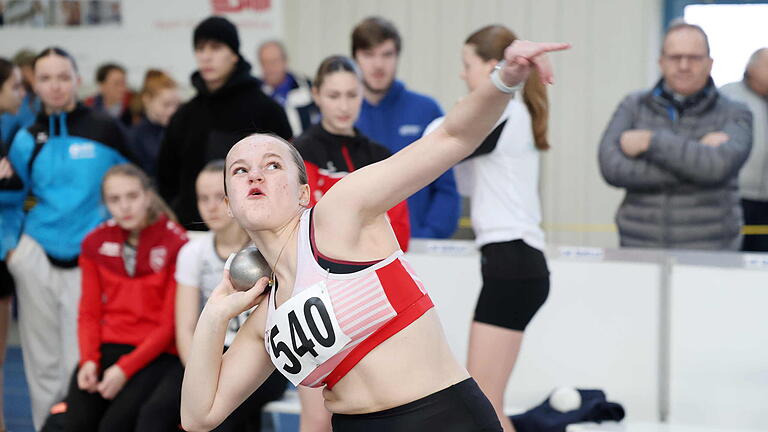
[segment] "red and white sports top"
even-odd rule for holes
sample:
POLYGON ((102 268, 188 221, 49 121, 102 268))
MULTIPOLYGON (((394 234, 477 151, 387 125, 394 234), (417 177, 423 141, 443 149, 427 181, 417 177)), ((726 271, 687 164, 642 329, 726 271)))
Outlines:
POLYGON ((306 210, 301 218, 298 236, 296 279, 291 298, 275 309, 275 288, 270 292, 265 333, 266 349, 277 369, 295 385, 318 387, 325 385, 330 389, 371 350, 410 324, 434 306, 425 290, 423 284, 403 257, 403 252, 398 250, 384 260, 371 263, 345 263, 370 265, 354 273, 334 274, 318 265, 312 246, 314 241, 311 224, 310 210, 306 210))

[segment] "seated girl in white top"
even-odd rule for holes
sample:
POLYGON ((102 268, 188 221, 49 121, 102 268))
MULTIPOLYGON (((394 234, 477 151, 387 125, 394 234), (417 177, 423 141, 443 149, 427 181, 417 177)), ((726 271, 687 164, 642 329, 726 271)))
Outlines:
MULTIPOLYGON (((203 306, 221 280, 226 257, 250 243, 249 237, 227 212, 224 196, 223 176, 224 160, 215 160, 208 163, 198 175, 195 186, 197 206, 203 221, 210 231, 200 234, 191 240, 180 250, 176 265, 175 277, 177 284, 175 308, 175 326, 176 344, 180 360, 168 372, 149 400, 142 408, 136 430, 144 432, 164 432, 177 429, 180 422, 181 387, 183 374, 183 365, 187 362, 194 329, 203 306)), ((261 431, 261 412, 264 405, 281 397, 286 387, 286 379, 276 371, 271 377, 216 428, 217 432, 261 431)), ((223 344, 225 350, 231 345, 237 332, 252 311, 248 310, 230 320, 223 344)))

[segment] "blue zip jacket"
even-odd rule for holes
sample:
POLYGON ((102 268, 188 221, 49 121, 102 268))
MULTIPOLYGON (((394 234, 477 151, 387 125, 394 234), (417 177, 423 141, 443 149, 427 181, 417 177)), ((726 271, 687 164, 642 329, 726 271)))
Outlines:
MULTIPOLYGON (((0 180, 0 261, 4 261, 9 250, 15 248, 20 234, 24 215, 23 210, 23 204, 25 193, 23 186, 17 177, 13 178, 0 180)), ((0 151, 0 158, 5 157, 6 153, 4 147, 0 151)))
POLYGON ((0 192, 0 261, 5 261, 8 251, 16 247, 22 227, 22 223, 24 215, 23 210, 23 204, 24 196, 23 192, 13 193, 5 190, 0 192))
MULTIPOLYGON (((26 193, 19 179, 17 175, 11 179, 0 180, 0 261, 4 261, 8 251, 16 247, 21 232, 24 215, 23 208, 23 203, 26 193)), ((33 124, 40 107, 40 100, 33 95, 27 94, 22 102, 17 114, 0 114, 0 143, 3 147, 0 151, 0 157, 6 157, 8 148, 17 132, 33 124)))
MULTIPOLYGON (((434 119, 443 115, 441 108, 433 98, 407 90, 402 82, 395 80, 385 96, 376 106, 364 99, 356 127, 372 140, 382 144, 394 153, 400 150, 422 136, 424 129, 434 119)), ((460 200, 452 170, 449 170, 432 183, 408 198, 408 204, 412 237, 421 238, 448 238, 452 236, 457 227, 460 211, 460 200)))
MULTIPOLYGON (((111 166, 128 161, 124 138, 115 121, 107 115, 78 104, 72 112, 48 116, 41 111, 33 125, 17 134, 9 150, 9 159, 25 186, 25 191, 36 197, 37 203, 28 213, 24 222, 23 232, 33 238, 40 244, 54 264, 65 266, 73 266, 79 254, 81 242, 85 235, 108 216, 101 200, 101 182, 104 174, 111 166), (29 163, 36 145, 42 145, 30 168, 29 163)), ((23 202, 25 194, 19 199, 23 202)))
POLYGON ((40 99, 28 93, 24 98, 20 107, 16 114, 4 114, 0 115, 0 141, 10 144, 17 132, 33 124, 40 109, 41 104, 40 99))

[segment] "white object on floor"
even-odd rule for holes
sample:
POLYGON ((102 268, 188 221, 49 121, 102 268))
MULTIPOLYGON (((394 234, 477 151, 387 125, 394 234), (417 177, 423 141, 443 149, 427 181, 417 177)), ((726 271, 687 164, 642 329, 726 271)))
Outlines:
POLYGON ((557 387, 552 393, 549 398, 549 402, 553 409, 563 413, 575 410, 580 408, 582 401, 580 393, 574 387, 557 387))
POLYGON ((606 421, 608 422, 596 423, 592 422, 576 423, 567 425, 565 431, 570 432, 626 432, 626 425, 623 423, 606 421))

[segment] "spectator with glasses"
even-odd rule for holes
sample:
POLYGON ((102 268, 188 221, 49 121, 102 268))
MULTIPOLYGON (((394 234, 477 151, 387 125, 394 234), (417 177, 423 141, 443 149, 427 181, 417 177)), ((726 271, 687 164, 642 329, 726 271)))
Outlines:
POLYGON ((665 35, 659 62, 662 77, 652 89, 632 93, 623 100, 607 127, 600 144, 599 159, 601 173, 608 184, 627 190, 616 216, 621 246, 685 249, 736 250, 740 248, 743 219, 738 190, 738 175, 748 156, 752 145, 752 116, 747 107, 720 95, 710 76, 713 61, 710 56, 707 34, 698 26, 680 22, 670 26, 665 35))

